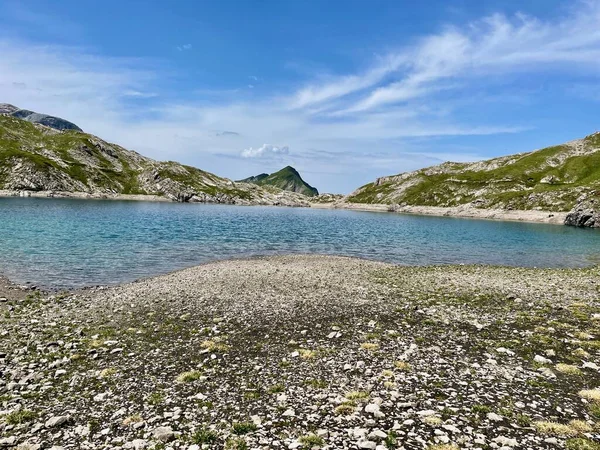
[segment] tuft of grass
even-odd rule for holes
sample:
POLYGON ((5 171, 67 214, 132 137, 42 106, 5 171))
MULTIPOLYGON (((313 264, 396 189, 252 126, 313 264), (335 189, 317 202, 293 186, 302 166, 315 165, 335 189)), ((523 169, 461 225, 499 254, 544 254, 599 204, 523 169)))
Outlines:
POLYGON ((394 365, 398 370, 407 372, 412 370, 412 365, 405 361, 395 361, 394 365))
POLYGON ((572 429, 569 425, 563 424, 557 422, 547 421, 538 421, 533 423, 537 431, 542 434, 567 437, 571 436, 575 436, 578 434, 577 430, 572 429))
POLYGON ((299 349, 298 351, 300 355, 301 358, 306 359, 314 359, 317 355, 317 351, 306 349, 299 349))
POLYGON ((378 343, 367 342, 360 344, 360 348, 363 350, 370 351, 375 351, 379 349, 380 347, 378 343))
POLYGON ((565 448, 568 450, 600 450, 600 443, 595 442, 588 439, 582 438, 576 438, 572 439, 568 439, 565 444, 565 448))
POLYGON ((240 438, 236 438, 232 439, 228 439, 225 445, 224 449, 227 450, 246 450, 248 449, 248 445, 244 439, 240 438))
POLYGON ((187 383, 195 381, 201 378, 202 374, 203 373, 197 370, 192 370, 194 371, 190 371, 184 372, 179 375, 178 376, 176 380, 181 383, 187 383))
POLYGON ((388 433, 388 434, 384 440, 384 444, 386 448, 391 449, 397 448, 398 439, 397 437, 397 433, 393 430, 388 433))
POLYGON ((334 411, 336 415, 344 415, 344 416, 353 414, 355 411, 355 404, 351 402, 344 402, 335 408, 335 411, 334 411))
POLYGON ((152 405, 158 405, 163 403, 165 399, 163 394, 159 392, 155 392, 151 394, 147 397, 147 402, 152 405))
POLYGON ((103 369, 100 373, 100 377, 103 378, 108 378, 116 374, 117 372, 118 371, 114 368, 105 368, 107 369, 103 369))
POLYGON ((285 391, 285 387, 282 383, 278 383, 270 387, 269 386, 268 393, 273 394, 277 393, 281 393, 285 391))
POLYGON ((242 435, 247 434, 253 432, 257 430, 257 426, 252 422, 235 422, 237 423, 233 423, 232 428, 233 433, 237 435, 242 435))
POLYGON ((33 421, 37 417, 36 413, 30 410, 23 409, 19 409, 8 414, 4 416, 4 419, 8 425, 17 425, 33 421))
POLYGON ((592 402, 588 407, 588 413, 597 420, 600 420, 600 402, 592 402))
POLYGON ((230 346, 224 343, 217 340, 206 340, 201 343, 201 347, 213 353, 220 353, 227 352, 230 348, 230 346))
POLYGON ((528 427, 530 426, 532 422, 530 417, 524 414, 518 414, 516 417, 516 423, 521 427, 528 427))
POLYGON ((568 364, 560 363, 555 366, 556 371, 564 374, 577 376, 581 376, 582 372, 577 366, 568 364))
POLYGON ((299 442, 304 446, 308 447, 309 448, 319 447, 324 446, 325 442, 322 437, 319 436, 315 434, 307 434, 309 435, 302 436, 299 438, 299 442))
POLYGON ((218 434, 214 431, 204 427, 199 429, 192 435, 191 439, 192 443, 197 444, 215 444, 218 440, 218 434))
POLYGON ((370 393, 366 391, 350 391, 345 394, 345 398, 351 401, 359 401, 368 399, 370 397, 370 393))
POLYGON ((422 419, 422 422, 429 425, 433 426, 437 426, 443 423, 443 420, 438 416, 433 415, 431 416, 427 416, 422 419))
POLYGON ((568 423, 570 428, 579 433, 586 433, 591 432, 593 431, 593 427, 586 422, 582 420, 573 420, 568 423))
POLYGON ((583 398, 592 401, 599 401, 600 403, 600 389, 591 389, 589 390, 582 390, 578 392, 578 395, 583 398))

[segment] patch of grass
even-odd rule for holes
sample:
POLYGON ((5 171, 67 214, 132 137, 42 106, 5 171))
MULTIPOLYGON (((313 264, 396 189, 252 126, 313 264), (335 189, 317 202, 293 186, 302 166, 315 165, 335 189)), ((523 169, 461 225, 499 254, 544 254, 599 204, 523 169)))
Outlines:
POLYGON ((155 392, 151 394, 147 397, 147 402, 152 405, 158 405, 163 403, 165 399, 164 394, 160 392, 155 392))
POLYGON ((367 342, 360 344, 360 349, 368 351, 375 351, 379 349, 380 347, 381 346, 377 343, 367 342))
POLYGON ((233 423, 232 428, 233 433, 237 435, 242 435, 247 434, 253 432, 257 430, 257 426, 252 422, 235 422, 237 423, 233 423))
POLYGON ((568 450, 600 450, 600 443, 595 442, 588 439, 582 438, 576 438, 572 439, 568 439, 565 444, 565 448, 568 450))
POLYGON ((597 420, 600 420, 600 403, 598 402, 594 402, 589 405, 588 406, 588 413, 597 420))
POLYGON ((246 391, 244 394, 244 398, 248 400, 255 400, 260 398, 261 396, 260 392, 256 391, 258 390, 253 390, 251 391, 246 391))
POLYGON ((405 361, 395 361, 394 365, 396 369, 397 369, 401 371, 407 372, 412 370, 412 365, 405 361))
POLYGON ((194 370, 190 371, 184 372, 179 375, 178 376, 176 380, 181 383, 187 383, 195 381, 201 378, 202 376, 202 372, 197 370, 194 370))
POLYGON ((302 436, 299 438, 299 442, 304 446, 308 447, 309 448, 319 447, 324 446, 325 442, 322 437, 319 436, 315 434, 307 434, 309 435, 302 436))
POLYGON ((227 450, 248 450, 248 445, 244 439, 240 438, 236 438, 234 439, 228 439, 225 445, 224 449, 227 450))
POLYGON ((538 421, 534 422, 534 426, 539 433, 541 434, 567 437, 571 436, 575 436, 579 433, 568 425, 550 421, 538 421))
POLYGON ((568 423, 570 428, 578 432, 579 433, 586 433, 591 432, 593 431, 593 427, 586 422, 582 420, 573 420, 568 423))
POLYGON ((314 350, 304 349, 299 349, 298 351, 300 355, 301 358, 306 359, 313 359, 317 356, 318 352, 314 350))
POLYGON ((107 369, 103 369, 100 373, 100 377, 103 378, 108 378, 116 374, 117 372, 118 371, 114 368, 105 368, 107 369))
POLYGON ((215 444, 218 440, 218 434, 214 431, 204 427, 199 429, 193 434, 191 438, 191 442, 195 444, 215 444))
POLYGON ((8 414, 4 416, 5 422, 10 425, 17 425, 33 421, 37 417, 36 413, 30 410, 23 409, 19 409, 8 414))
POLYGON ((285 391, 285 387, 282 383, 278 383, 270 387, 269 386, 268 393, 273 394, 277 393, 281 393, 285 391))
POLYGON ((491 408, 485 405, 478 404, 474 404, 476 405, 473 405, 471 410, 474 414, 481 415, 485 415, 491 412, 491 408))
POLYGON ((363 401, 369 398, 370 397, 370 393, 366 391, 350 391, 345 394, 345 398, 351 401, 363 401))
POLYGON ((388 434, 384 440, 384 445, 389 449, 393 449, 397 447, 398 440, 396 431, 391 430, 388 434))
POLYGON ((518 414, 515 419, 517 424, 518 425, 522 427, 528 427, 530 426, 532 422, 530 417, 524 414, 518 414))
POLYGON ((600 402, 600 389, 592 389, 590 390, 582 390, 578 392, 578 395, 583 398, 591 401, 595 401, 600 402))
POLYGON ((213 353, 220 353, 227 352, 230 348, 230 346, 220 341, 216 340, 206 340, 201 343, 201 347, 213 353))
POLYGON ((353 414, 355 412, 356 408, 356 407, 355 403, 351 402, 345 402, 336 407, 334 411, 336 415, 344 415, 344 416, 353 414))
POLYGON ((308 379, 304 381, 304 384, 313 388, 318 389, 322 389, 326 388, 330 385, 327 381, 319 379, 308 379))
POLYGON ((582 371, 576 366, 568 364, 560 363, 555 366, 555 370, 560 373, 576 376, 580 376, 582 375, 582 371))

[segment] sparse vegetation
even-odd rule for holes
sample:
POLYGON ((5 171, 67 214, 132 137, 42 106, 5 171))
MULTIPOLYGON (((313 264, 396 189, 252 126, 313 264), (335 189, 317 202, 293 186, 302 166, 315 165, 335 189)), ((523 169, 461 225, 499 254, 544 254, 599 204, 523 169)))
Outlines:
POLYGON ((202 376, 202 372, 197 370, 193 370, 191 371, 183 372, 177 377, 177 381, 181 383, 187 383, 195 381, 201 378, 202 376))
POLYGON ((10 425, 17 425, 25 423, 30 422, 36 419, 37 415, 36 413, 30 410, 24 409, 19 409, 3 416, 5 422, 10 425))
POLYGON ((301 436, 298 441, 303 445, 309 448, 319 447, 324 446, 325 442, 323 438, 315 434, 308 434, 310 435, 301 436))
POLYGON ((210 429, 204 427, 199 429, 193 434, 191 439, 192 443, 199 444, 215 444, 218 440, 218 434, 214 431, 210 429))
POLYGON ((232 425, 232 430, 234 434, 241 435, 247 434, 257 430, 257 426, 252 422, 237 422, 232 425))

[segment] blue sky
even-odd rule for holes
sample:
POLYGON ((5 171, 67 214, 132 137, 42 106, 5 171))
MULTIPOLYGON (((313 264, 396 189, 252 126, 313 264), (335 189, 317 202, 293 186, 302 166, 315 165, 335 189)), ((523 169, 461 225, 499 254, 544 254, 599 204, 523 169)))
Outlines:
POLYGON ((417 2, 396 0, 214 1, 26 1, 0 0, 0 101, 72 120, 87 131, 156 159, 180 161, 234 179, 293 165, 320 191, 345 193, 376 178, 439 163, 446 160, 468 161, 541 148, 588 135, 598 129, 600 97, 600 1, 505 1, 466 0, 417 2))

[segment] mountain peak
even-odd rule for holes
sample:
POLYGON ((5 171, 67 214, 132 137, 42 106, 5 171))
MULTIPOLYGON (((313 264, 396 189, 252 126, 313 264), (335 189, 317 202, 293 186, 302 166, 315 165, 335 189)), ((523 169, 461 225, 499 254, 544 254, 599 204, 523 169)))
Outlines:
POLYGON ((291 166, 287 166, 277 172, 270 174, 271 175, 265 173, 247 178, 239 181, 241 182, 250 183, 261 185, 270 185, 285 190, 300 193, 309 196, 314 196, 318 195, 318 190, 304 181, 297 170, 291 166))
POLYGON ((5 103, 0 103, 0 115, 8 115, 22 119, 33 123, 37 123, 60 131, 67 130, 84 131, 73 123, 61 118, 44 114, 42 114, 32 111, 19 108, 11 104, 5 103))

